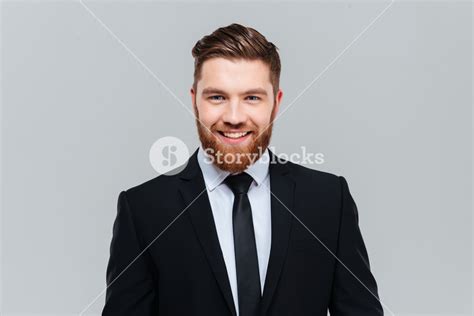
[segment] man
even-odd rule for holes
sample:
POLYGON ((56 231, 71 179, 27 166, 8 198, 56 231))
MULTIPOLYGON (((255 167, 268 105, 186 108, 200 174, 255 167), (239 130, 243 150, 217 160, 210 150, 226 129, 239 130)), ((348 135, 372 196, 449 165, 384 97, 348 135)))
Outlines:
POLYGON ((268 148, 274 119, 282 99, 282 91, 279 87, 280 61, 277 48, 256 30, 236 24, 219 29, 198 41, 192 51, 195 61, 194 83, 190 91, 201 145, 190 157, 184 170, 174 175, 162 175, 120 193, 107 270, 107 292, 103 315, 167 315, 245 316, 268 315, 327 316, 328 309, 332 316, 352 315, 383 315, 376 282, 370 270, 368 256, 358 224, 358 212, 344 177, 309 169, 277 158, 268 148))

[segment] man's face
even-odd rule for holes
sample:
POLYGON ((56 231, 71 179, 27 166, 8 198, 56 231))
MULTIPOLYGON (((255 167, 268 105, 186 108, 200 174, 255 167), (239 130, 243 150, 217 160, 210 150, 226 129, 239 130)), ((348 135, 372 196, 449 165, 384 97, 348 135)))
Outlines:
POLYGON ((243 171, 252 163, 256 161, 268 146, 272 131, 272 122, 277 114, 282 96, 281 88, 275 98, 273 94, 273 87, 270 81, 270 68, 260 60, 251 61, 242 59, 232 60, 221 58, 213 58, 204 62, 201 69, 201 79, 197 82, 196 91, 191 87, 191 94, 199 137, 204 149, 214 158, 214 162, 219 168, 233 173, 243 171))

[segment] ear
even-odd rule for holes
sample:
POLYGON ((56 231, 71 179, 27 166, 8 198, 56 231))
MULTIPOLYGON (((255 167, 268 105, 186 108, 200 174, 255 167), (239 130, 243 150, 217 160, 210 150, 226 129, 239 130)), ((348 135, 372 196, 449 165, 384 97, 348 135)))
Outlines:
POLYGON ((272 111, 273 113, 272 121, 273 121, 278 113, 281 101, 282 101, 283 93, 282 89, 279 89, 275 97, 274 108, 272 111))
POLYGON ((190 90, 191 99, 192 103, 193 110, 196 117, 198 117, 198 112, 196 106, 196 93, 193 87, 191 87, 190 90))
POLYGON ((192 104, 196 103, 195 102, 196 96, 196 94, 194 90, 193 86, 191 86, 190 91, 191 98, 192 100, 192 104))

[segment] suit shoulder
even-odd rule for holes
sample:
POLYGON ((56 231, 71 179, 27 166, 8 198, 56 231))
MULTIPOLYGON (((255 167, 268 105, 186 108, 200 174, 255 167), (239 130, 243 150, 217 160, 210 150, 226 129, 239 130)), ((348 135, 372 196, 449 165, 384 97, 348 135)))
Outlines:
POLYGON ((345 180, 344 177, 335 173, 314 169, 288 161, 287 163, 288 167, 296 182, 302 184, 303 189, 302 190, 311 194, 321 194, 326 197, 332 197, 336 200, 340 199, 342 185, 345 180))
POLYGON ((324 171, 310 168, 305 166, 288 161, 287 163, 288 167, 292 172, 295 176, 300 177, 326 182, 340 182, 340 176, 334 173, 324 171))
POLYGON ((147 180, 136 185, 130 187, 124 191, 130 196, 136 197, 139 196, 145 198, 154 195, 164 195, 171 190, 176 190, 178 175, 168 175, 162 174, 147 180))
POLYGON ((173 214, 180 196, 178 188, 179 180, 179 175, 162 175, 157 176, 124 190, 120 194, 126 195, 126 199, 134 222, 138 230, 144 230, 150 222, 159 223, 163 223, 168 222, 169 215, 171 210, 173 214))
POLYGON ((177 174, 161 174, 123 190, 126 194, 130 203, 139 208, 145 206, 168 204, 170 199, 175 200, 173 197, 178 193, 179 179, 179 173, 177 174))

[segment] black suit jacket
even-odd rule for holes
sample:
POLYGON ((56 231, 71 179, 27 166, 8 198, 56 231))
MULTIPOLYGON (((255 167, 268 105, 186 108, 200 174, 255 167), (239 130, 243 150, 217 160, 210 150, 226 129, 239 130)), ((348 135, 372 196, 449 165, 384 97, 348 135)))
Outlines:
MULTIPOLYGON (((225 266, 202 173, 197 163, 197 149, 190 158, 184 170, 173 176, 162 175, 120 193, 118 199, 118 209, 114 225, 106 276, 107 283, 106 300, 102 315, 178 316, 235 316, 236 312, 225 266)), ((270 164, 271 214, 271 249, 261 307, 261 315, 276 316, 327 316, 328 308, 332 316, 360 316, 384 315, 378 298, 376 282, 370 270, 368 255, 358 224, 358 211, 344 177, 310 169, 287 161, 270 164)), ((271 158, 276 159, 275 155, 270 151, 271 158)))

